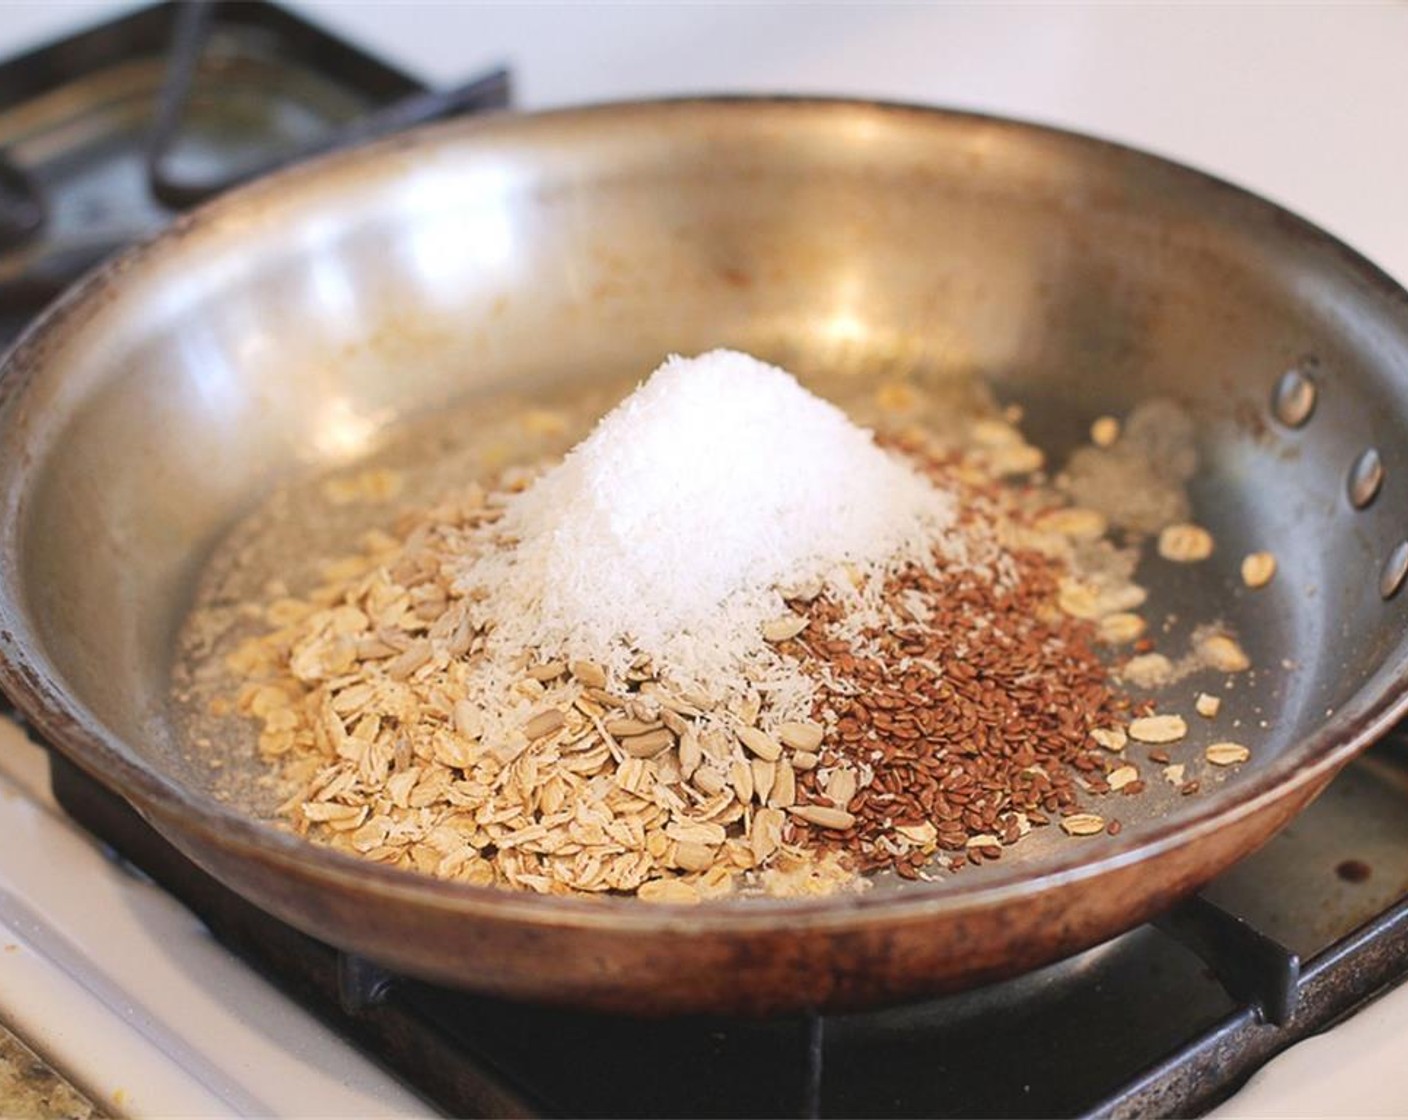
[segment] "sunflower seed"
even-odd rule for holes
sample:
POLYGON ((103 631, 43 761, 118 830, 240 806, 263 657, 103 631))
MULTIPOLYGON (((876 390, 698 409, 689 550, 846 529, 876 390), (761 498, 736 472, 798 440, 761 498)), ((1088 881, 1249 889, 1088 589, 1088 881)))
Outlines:
POLYGON ((753 795, 760 804, 766 804, 776 778, 777 763, 755 758, 751 762, 751 767, 753 779, 753 795))
POLYGON ((739 759, 733 762, 730 768, 731 783, 740 804, 746 805, 753 799, 754 791, 753 771, 750 762, 739 759))
POLYGON ((768 803, 771 808, 786 808, 795 804, 796 794, 796 784, 794 768, 786 758, 777 762, 777 769, 768 803))
POLYGON ((662 725, 659 721, 646 721, 629 718, 607 720, 604 727, 612 735, 618 737, 643 735, 660 729, 662 725))
POLYGON ((746 748, 758 757, 767 761, 775 761, 781 757, 782 749, 776 740, 759 729, 752 727, 740 727, 737 732, 737 736, 746 748))
POLYGON ((670 709, 662 707, 660 711, 660 718, 664 725, 669 730, 677 737, 682 736, 692 725, 689 720, 670 709))
POLYGON ((635 758, 641 759, 654 757, 673 744, 675 740, 671 732, 664 728, 658 728, 644 733, 619 737, 618 742, 623 751, 635 758))
POLYGON ((811 722, 788 721, 780 724, 778 728, 778 737, 784 745, 796 751, 814 752, 823 740, 824 730, 821 725, 811 722))
POLYGON ((549 736, 562 728, 565 723, 565 717, 562 711, 554 708, 542 711, 533 716, 524 726, 523 733, 530 741, 537 740, 549 736))
POLYGON ((817 805, 808 805, 804 806, 793 806, 788 811, 798 818, 819 827, 843 831, 852 827, 855 823, 855 817, 850 813, 843 810, 817 805))

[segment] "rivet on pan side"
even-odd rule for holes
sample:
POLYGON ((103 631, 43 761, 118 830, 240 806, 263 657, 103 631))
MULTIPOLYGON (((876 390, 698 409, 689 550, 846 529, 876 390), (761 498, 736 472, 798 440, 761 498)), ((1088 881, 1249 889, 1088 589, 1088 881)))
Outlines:
POLYGON ((1380 576, 1379 589, 1383 599, 1388 600, 1398 593, 1408 576, 1408 541, 1402 541, 1394 548, 1385 562, 1380 576))
POLYGON ((1295 428, 1304 425, 1313 413, 1317 397, 1317 389, 1313 379, 1295 368, 1283 374, 1277 382, 1272 395, 1272 413, 1284 425, 1295 428))
POLYGON ((1351 502, 1356 508, 1362 509, 1368 506, 1378 494, 1384 480, 1384 470, 1380 456, 1376 449, 1371 447, 1362 452, 1355 460, 1348 477, 1348 495, 1351 502))

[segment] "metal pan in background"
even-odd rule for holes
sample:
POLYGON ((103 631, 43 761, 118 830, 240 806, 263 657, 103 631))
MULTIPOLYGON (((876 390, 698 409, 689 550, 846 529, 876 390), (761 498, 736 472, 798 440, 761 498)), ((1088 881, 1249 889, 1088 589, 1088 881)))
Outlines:
POLYGON ((65 754, 127 799, 179 847, 249 899, 320 938, 411 974, 503 995, 650 1013, 858 1006, 930 994, 1033 967, 1129 928, 1201 885, 1283 825, 1403 709, 1404 604, 1387 596, 1404 556, 1403 492, 1408 483, 1408 296, 1335 240, 1264 201, 1194 172, 1118 146, 1005 120, 861 102, 729 100, 623 105, 435 127, 301 167, 226 196, 81 283, 9 355, 0 387, 0 684, 65 754), (1130 799, 1120 837, 1026 849, 955 879, 816 901, 715 903, 689 909, 523 896, 432 881, 338 855, 275 830, 245 806, 216 798, 208 768, 188 754, 165 702, 174 637, 209 549, 276 479, 342 461, 367 439, 508 385, 530 396, 651 369, 665 352, 742 347, 800 371, 863 383, 899 372, 936 381, 982 374, 1002 398, 1025 404, 1039 442, 1060 456, 1098 415, 1171 395, 1193 415, 1203 461, 1193 502, 1219 543, 1213 561, 1181 570, 1149 565, 1150 609, 1196 619, 1219 613, 1237 628, 1260 670, 1227 693, 1223 717, 1255 748, 1252 762, 1199 796, 1130 799), (1281 566, 1272 587, 1248 596, 1236 576, 1241 555, 1270 548, 1281 566))

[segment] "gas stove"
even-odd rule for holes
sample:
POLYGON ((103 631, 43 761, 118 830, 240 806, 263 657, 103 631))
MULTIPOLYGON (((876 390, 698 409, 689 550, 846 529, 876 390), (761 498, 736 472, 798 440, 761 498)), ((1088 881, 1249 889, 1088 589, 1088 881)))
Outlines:
MULTIPOLYGON (((863 1014, 748 1022, 690 1019, 651 1023, 506 1003, 427 986, 325 946, 259 912, 183 859, 119 799, 9 724, 0 728, 0 824, 15 841, 0 846, 0 1020, 111 1113, 139 1115, 856 1115, 1119 1115, 1399 1111, 1408 1107, 1393 1055, 1407 1040, 1408 920, 1408 738, 1391 736, 1346 769, 1316 803, 1268 846, 1157 922, 1017 980, 933 1002, 863 1014)), ((1401 274, 1408 273, 1408 235, 1388 210, 1408 184, 1408 157, 1387 153, 1347 204, 1323 165, 1268 139, 1284 116, 1321 122, 1330 156, 1363 128, 1363 85, 1384 80, 1371 58, 1408 29, 1408 12, 1383 10, 1339 16, 1229 8, 1218 13, 1071 7, 1027 14, 976 7, 677 8, 325 7, 313 17, 430 69, 440 89, 284 8, 252 3, 150 7, 0 64, 0 336, 11 335, 80 271, 165 224, 182 209, 278 164, 429 118, 505 107, 509 77, 486 52, 501 43, 530 106, 614 96, 747 88, 883 95, 1011 112, 1114 135, 1218 170, 1308 213, 1401 274), (1223 42, 1273 32, 1287 43, 1296 86, 1223 42), (1185 63, 1200 51, 1228 61, 1177 87, 1185 63), (1295 70, 1300 50, 1312 50, 1327 73, 1295 70)), ((53 9, 15 9, 36 35, 53 29, 53 9)), ((0 53, 23 46, 13 26, 0 29, 0 53)))

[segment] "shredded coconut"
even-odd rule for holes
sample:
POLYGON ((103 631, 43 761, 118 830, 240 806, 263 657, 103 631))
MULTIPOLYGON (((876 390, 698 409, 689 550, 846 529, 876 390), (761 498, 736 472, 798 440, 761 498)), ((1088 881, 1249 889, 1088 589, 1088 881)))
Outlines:
POLYGON ((955 502, 835 407, 806 391, 789 373, 741 353, 718 349, 693 359, 671 357, 559 464, 510 501, 498 529, 512 545, 470 560, 459 584, 475 598, 481 622, 493 625, 487 652, 528 649, 593 660, 620 674, 641 654, 677 681, 718 683, 745 670, 758 690, 796 693, 782 707, 795 710, 810 696, 811 686, 772 655, 760 636, 763 623, 784 613, 783 593, 809 581, 879 590, 879 576, 906 562, 932 563, 933 550, 955 523, 955 502))

